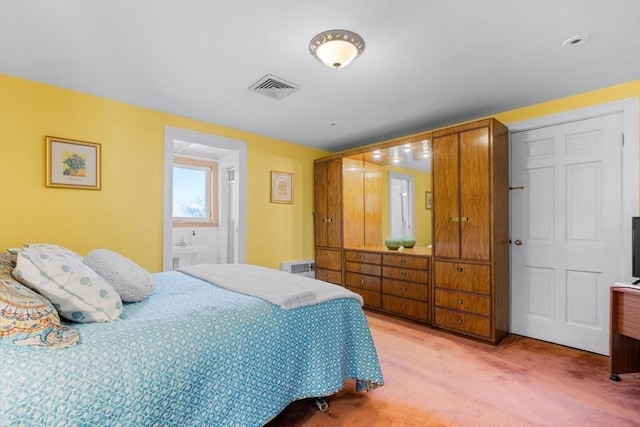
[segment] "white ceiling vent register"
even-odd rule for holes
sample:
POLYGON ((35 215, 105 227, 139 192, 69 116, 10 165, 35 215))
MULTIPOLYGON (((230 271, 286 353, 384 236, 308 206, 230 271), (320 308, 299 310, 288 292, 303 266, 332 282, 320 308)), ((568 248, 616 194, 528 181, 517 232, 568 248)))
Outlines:
POLYGON ((267 74, 252 85, 248 89, 253 92, 274 98, 280 100, 295 92, 301 88, 297 85, 280 78, 267 74))

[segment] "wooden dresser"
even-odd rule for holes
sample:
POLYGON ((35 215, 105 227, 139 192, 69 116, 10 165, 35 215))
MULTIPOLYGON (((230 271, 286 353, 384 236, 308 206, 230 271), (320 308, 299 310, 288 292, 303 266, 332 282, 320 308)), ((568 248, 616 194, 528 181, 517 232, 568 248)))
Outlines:
POLYGON ((430 298, 430 249, 424 248, 403 249, 398 251, 391 251, 383 247, 345 248, 345 283, 346 287, 362 296, 366 307, 429 324, 431 323, 430 298))
POLYGON ((344 286, 362 295, 366 308, 431 325, 435 328, 463 335, 496 345, 509 334, 509 177, 508 128, 495 119, 487 118, 362 147, 315 160, 314 226, 315 236, 316 278, 344 286), (383 246, 384 239, 392 235, 415 237, 418 247, 407 250, 392 251, 383 246), (393 187, 392 174, 406 177, 408 188, 400 192, 393 187), (391 206, 402 206, 399 224, 391 206), (403 197, 409 196, 411 201, 405 206, 403 197))

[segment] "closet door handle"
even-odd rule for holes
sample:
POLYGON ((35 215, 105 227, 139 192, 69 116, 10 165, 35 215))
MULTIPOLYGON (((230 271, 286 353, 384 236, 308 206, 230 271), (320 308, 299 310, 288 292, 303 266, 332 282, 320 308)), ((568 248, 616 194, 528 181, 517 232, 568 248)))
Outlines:
POLYGON ((449 221, 452 222, 456 223, 461 222, 471 222, 471 219, 468 217, 449 217, 449 221))

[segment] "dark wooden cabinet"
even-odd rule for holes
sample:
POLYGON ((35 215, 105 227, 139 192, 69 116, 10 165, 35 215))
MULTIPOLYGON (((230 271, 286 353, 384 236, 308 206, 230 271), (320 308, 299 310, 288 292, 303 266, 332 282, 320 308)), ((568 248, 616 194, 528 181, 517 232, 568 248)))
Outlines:
POLYGON ((433 132, 433 195, 434 315, 433 322, 434 326, 497 343, 507 335, 509 330, 508 213, 508 143, 507 128, 494 119, 487 119, 433 132))

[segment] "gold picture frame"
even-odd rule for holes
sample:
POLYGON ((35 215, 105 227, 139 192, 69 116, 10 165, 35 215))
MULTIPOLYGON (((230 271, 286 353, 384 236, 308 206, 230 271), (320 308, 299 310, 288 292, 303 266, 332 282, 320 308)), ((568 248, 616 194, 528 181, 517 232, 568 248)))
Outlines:
POLYGON ((293 204, 293 179, 294 177, 293 173, 289 173, 276 171, 271 171, 271 195, 270 199, 271 203, 276 203, 293 204))
POLYGON ((425 209, 428 210, 432 209, 433 205, 432 193, 429 191, 425 191, 425 209))
POLYGON ((101 190, 101 144, 49 136, 46 136, 46 187, 54 187, 97 190, 101 190))

